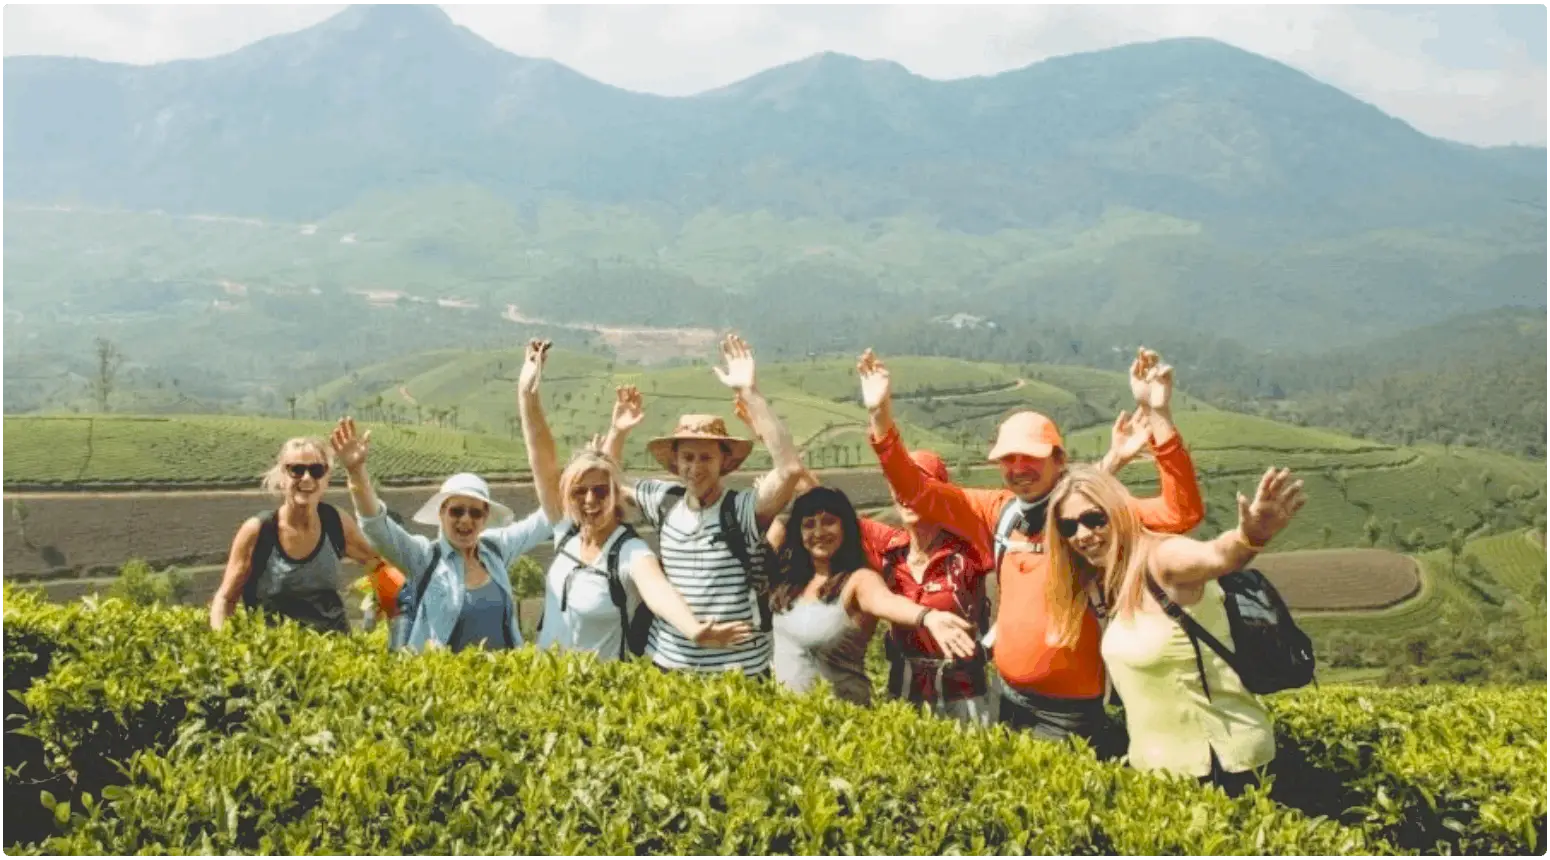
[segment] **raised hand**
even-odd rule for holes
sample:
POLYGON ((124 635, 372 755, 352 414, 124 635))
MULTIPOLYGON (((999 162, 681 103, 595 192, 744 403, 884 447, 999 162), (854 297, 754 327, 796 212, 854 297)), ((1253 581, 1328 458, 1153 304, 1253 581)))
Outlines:
POLYGON ((747 343, 735 334, 727 334, 721 345, 722 356, 727 366, 725 370, 718 366, 712 368, 721 383, 738 391, 751 390, 755 385, 755 364, 752 350, 747 343))
POLYGON ((735 396, 734 401, 734 413, 736 417, 751 429, 755 429, 753 424, 753 420, 749 412, 747 402, 740 390, 735 396))
POLYGON ((1263 476, 1251 502, 1241 492, 1237 494, 1240 533, 1253 546, 1263 546, 1287 526, 1306 501, 1302 480, 1291 481, 1290 470, 1271 467, 1263 476))
POLYGON ((973 627, 970 622, 955 614, 943 611, 932 611, 927 614, 923 625, 947 656, 956 659, 968 659, 973 657, 976 650, 973 638, 973 627))
POLYGON ((354 472, 363 467, 367 461, 371 431, 367 430, 364 434, 358 435, 353 418, 348 416, 340 419, 331 433, 330 443, 341 463, 348 472, 354 472))
POLYGON ((543 366, 553 342, 537 339, 531 339, 527 344, 524 363, 520 372, 518 383, 518 393, 530 395, 537 393, 540 385, 543 366))
POLYGON ((748 621, 727 622, 723 621, 704 624, 693 639, 697 645, 720 648, 734 647, 745 643, 751 639, 754 633, 754 626, 748 621))
POLYGON ((891 398, 891 380, 888 371, 882 361, 877 358, 869 347, 858 360, 857 369, 861 382, 863 405, 871 411, 879 408, 891 398))
POLYGON ((616 390, 616 398, 612 413, 612 429, 621 434, 630 432, 644 420, 643 400, 636 386, 618 386, 616 390))
POLYGON ((1119 414, 1111 430, 1111 446, 1105 459, 1111 466, 1111 472, 1116 472, 1135 459, 1146 446, 1150 438, 1150 429, 1145 421, 1142 411, 1138 410, 1134 415, 1125 410, 1119 414))
POLYGON ((1130 386, 1138 409, 1168 410, 1171 401, 1174 371, 1172 367, 1161 362, 1160 356, 1154 351, 1140 347, 1130 369, 1130 386))

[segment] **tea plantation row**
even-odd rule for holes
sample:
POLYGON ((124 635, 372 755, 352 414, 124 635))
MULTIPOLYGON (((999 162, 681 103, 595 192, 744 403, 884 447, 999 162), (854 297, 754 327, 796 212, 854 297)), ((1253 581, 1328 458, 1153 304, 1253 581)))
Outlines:
POLYGON ((724 854, 809 853, 1331 854, 1429 852, 1538 853, 1545 847, 1545 688, 1314 689, 1273 699, 1285 762, 1272 787, 1235 800, 1188 780, 1168 780, 1095 760, 1085 749, 930 718, 897 703, 861 710, 822 693, 798 697, 747 679, 668 676, 640 663, 620 664, 540 652, 391 655, 368 637, 326 637, 287 625, 270 630, 244 616, 214 635, 196 610, 133 607, 118 601, 47 605, 30 594, 7 589, 4 618, 7 713, 5 830, 11 853, 247 853, 724 854))

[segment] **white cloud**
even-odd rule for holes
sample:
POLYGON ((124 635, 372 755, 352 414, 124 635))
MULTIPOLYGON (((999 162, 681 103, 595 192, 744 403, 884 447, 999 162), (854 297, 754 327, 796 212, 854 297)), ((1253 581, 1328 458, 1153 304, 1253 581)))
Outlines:
MULTIPOLYGON (((1457 32, 1430 9, 1323 6, 714 6, 471 6, 446 6, 452 19, 518 55, 550 57, 602 81, 635 90, 678 96, 711 89, 824 50, 898 62, 920 75, 941 79, 996 73, 1055 56, 1142 40, 1184 36, 1209 36, 1287 63, 1404 119, 1427 133, 1473 143, 1546 142, 1546 77, 1544 60, 1531 58, 1520 33, 1507 32, 1488 7, 1448 8, 1449 21, 1478 14, 1468 33, 1457 32), (1437 59, 1438 46, 1463 41, 1490 61, 1461 69, 1437 59)), ((5 53, 71 54, 138 63, 226 53, 256 39, 309 26, 333 14, 338 6, 7 6, 4 13, 5 53)))

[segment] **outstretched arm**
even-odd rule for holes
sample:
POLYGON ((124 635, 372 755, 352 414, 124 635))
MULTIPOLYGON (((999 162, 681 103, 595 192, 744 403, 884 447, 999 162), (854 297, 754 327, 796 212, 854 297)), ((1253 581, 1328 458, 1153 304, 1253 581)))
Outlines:
POLYGON ((1204 519, 1204 505, 1194 464, 1177 431, 1171 416, 1171 400, 1173 389, 1173 369, 1162 362, 1157 353, 1141 348, 1131 369, 1130 384, 1137 403, 1137 415, 1133 422, 1138 433, 1143 430, 1149 435, 1159 476, 1159 493, 1157 497, 1134 500, 1133 506, 1143 525, 1156 531, 1179 534, 1190 531, 1204 519))
POLYGON ((1187 587, 1199 585, 1242 568, 1277 534, 1287 526, 1306 501, 1300 480, 1292 481, 1288 470, 1270 468, 1263 476, 1252 502, 1238 493, 1239 526, 1210 541, 1201 541, 1179 536, 1167 537, 1155 547, 1149 561, 1151 572, 1163 585, 1174 587, 1187 587))
POLYGON ((948 656, 957 659, 972 658, 976 650, 972 635, 973 629, 970 622, 952 613, 925 608, 889 590, 880 575, 874 570, 864 568, 853 572, 855 599, 862 612, 903 628, 925 628, 948 656))
POLYGON ((947 528, 976 543, 988 545, 1000 504, 1000 494, 982 491, 971 492, 952 484, 938 481, 925 475, 914 463, 899 434, 891 414, 891 379, 884 364, 868 348, 856 366, 861 380, 863 399, 871 417, 871 443, 897 501, 914 510, 921 519, 947 528))
POLYGON ((709 622, 698 619, 683 598, 667 579, 655 555, 643 553, 636 557, 631 566, 631 576, 636 585, 642 599, 655 615, 673 626, 685 637, 696 644, 712 647, 731 647, 746 642, 754 633, 754 626, 747 621, 729 622, 709 622))
POLYGON ((753 352, 737 335, 728 335, 723 342, 722 351, 728 368, 713 367, 721 383, 733 389, 745 405, 750 424, 771 455, 774 468, 759 479, 755 487, 757 519, 761 529, 766 528, 774 518, 789 502, 804 469, 792 437, 756 386, 753 352))
POLYGON ((527 345, 525 361, 519 377, 517 394, 519 414, 523 428, 524 440, 534 481, 535 491, 546 519, 551 523, 558 522, 564 517, 559 493, 560 468, 554 439, 545 417, 539 393, 542 369, 552 343, 533 338, 527 345))
MULTIPOLYGON (((630 432, 641 423, 644 417, 643 400, 636 386, 618 386, 616 390, 616 400, 613 408, 609 430, 601 446, 603 453, 623 468, 625 441, 630 432)), ((627 483, 622 486, 625 502, 632 505, 636 504, 633 487, 627 483)))
POLYGON ((340 420, 331 434, 331 444, 348 475, 349 490, 362 532, 375 550, 391 564, 410 575, 422 569, 429 556, 431 542, 426 538, 411 534, 391 519, 375 494, 366 469, 371 431, 358 435, 353 418, 345 417, 340 420))

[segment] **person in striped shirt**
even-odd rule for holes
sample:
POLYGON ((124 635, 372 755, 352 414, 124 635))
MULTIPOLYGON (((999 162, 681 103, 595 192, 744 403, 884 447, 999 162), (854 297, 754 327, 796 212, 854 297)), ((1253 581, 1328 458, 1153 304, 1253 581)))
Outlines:
MULTIPOLYGON (((652 623, 645 650, 662 670, 739 671, 754 677, 769 674, 773 650, 766 609, 760 596, 766 585, 754 574, 761 558, 765 531, 792 497, 803 467, 792 437, 756 387, 753 351, 740 338, 730 334, 721 345, 726 368, 714 367, 717 377, 745 404, 751 424, 771 455, 773 469, 758 479, 751 491, 728 490, 722 482, 752 454, 753 442, 729 435, 724 419, 711 415, 683 415, 673 433, 650 441, 647 449, 677 480, 640 480, 625 493, 659 535, 660 559, 666 577, 699 619, 714 622, 753 621, 761 630, 743 644, 720 648, 695 643, 659 618, 652 623)), ((605 449, 620 462, 626 434, 639 424, 644 414, 638 390, 621 389, 605 449)))

